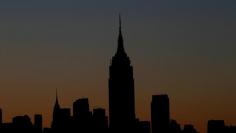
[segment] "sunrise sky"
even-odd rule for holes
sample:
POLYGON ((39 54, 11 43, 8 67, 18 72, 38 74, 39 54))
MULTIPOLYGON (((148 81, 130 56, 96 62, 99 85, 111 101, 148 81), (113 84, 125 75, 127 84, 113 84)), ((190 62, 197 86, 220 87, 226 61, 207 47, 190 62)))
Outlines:
POLYGON ((123 25, 123 32, 126 50, 134 67, 136 102, 136 115, 142 120, 150 120, 150 108, 151 96, 155 94, 168 94, 170 99, 171 118, 175 119, 182 124, 194 124, 201 133, 206 131, 207 119, 224 119, 226 123, 236 125, 236 36, 236 0, 230 0, 115 0, 40 0, 36 1, 28 0, 0 0, 0 106, 3 110, 4 122, 10 122, 13 116, 28 114, 32 116, 36 113, 43 114, 45 126, 50 126, 52 110, 54 104, 56 87, 58 89, 60 104, 64 107, 72 107, 72 102, 79 98, 88 97, 90 101, 91 109, 95 107, 103 107, 108 109, 108 72, 110 61, 117 48, 118 24, 118 13, 122 13, 123 25))

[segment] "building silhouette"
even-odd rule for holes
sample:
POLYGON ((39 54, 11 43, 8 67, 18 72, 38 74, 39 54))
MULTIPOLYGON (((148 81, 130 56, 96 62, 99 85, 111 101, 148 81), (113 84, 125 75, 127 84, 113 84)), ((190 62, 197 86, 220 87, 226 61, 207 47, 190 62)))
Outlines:
POLYGON ((89 106, 89 102, 88 98, 84 98, 76 100, 73 104, 73 113, 74 129, 75 131, 88 132, 91 130, 92 126, 91 127, 92 119, 92 113, 90 111, 89 106))
POLYGON ((42 121, 43 123, 43 119, 41 114, 36 114, 34 117, 34 126, 35 130, 37 133, 41 133, 43 128, 42 121))
POLYGON ((35 132, 33 126, 32 122, 31 121, 29 116, 27 115, 23 115, 25 116, 16 116, 13 118, 12 127, 14 128, 12 128, 14 132, 18 132, 27 133, 35 132))
POLYGON ((154 95, 152 96, 151 109, 151 119, 152 129, 152 133, 168 133, 169 129, 170 119, 169 102, 169 100, 168 95, 154 95))
POLYGON ((51 126, 53 130, 54 128, 54 130, 60 127, 60 122, 61 112, 61 108, 59 104, 57 92, 56 93, 56 99, 53 110, 53 116, 52 125, 51 126))
POLYGON ((169 129, 169 133, 182 133, 181 126, 182 125, 178 124, 176 120, 171 120, 170 122, 169 129))
POLYGON ((52 129, 52 132, 55 133, 65 133, 70 131, 71 133, 72 129, 72 123, 70 109, 68 108, 61 108, 59 104, 57 93, 56 94, 56 99, 55 104, 53 110, 53 116, 52 127, 51 125, 52 129))
MULTIPOLYGON (((134 87, 133 68, 129 58, 125 51, 121 25, 121 19, 119 16, 119 27, 118 46, 115 54, 112 59, 109 69, 109 118, 107 117, 105 108, 96 108, 90 111, 89 98, 80 98, 73 102, 72 115, 70 108, 62 108, 59 103, 57 91, 54 106, 52 112, 52 120, 51 127, 43 128, 43 116, 40 114, 35 114, 33 123, 28 115, 16 116, 12 118, 12 122, 4 123, 2 119, 2 111, 0 108, 0 133, 198 133, 194 126, 190 124, 184 125, 184 129, 181 129, 181 125, 175 120, 170 120, 170 108, 168 95, 153 95, 151 103, 151 121, 142 121, 135 117, 135 96, 134 87)), ((226 126, 224 120, 209 120, 207 133, 236 133, 236 126, 226 126)))
POLYGON ((195 129, 193 125, 187 124, 188 125, 184 125, 184 129, 183 129, 182 133, 198 133, 196 129, 195 129))
POLYGON ((207 128, 207 132, 210 133, 236 133, 236 126, 226 126, 224 120, 209 120, 208 123, 207 128))
POLYGON ((119 28, 118 45, 117 50, 114 56, 113 56, 111 64, 109 68, 109 125, 111 130, 113 131, 122 132, 133 129, 135 122, 135 109, 134 88, 133 68, 130 63, 131 63, 129 58, 125 52, 121 26, 121 19, 119 16, 119 28))
POLYGON ((135 132, 136 133, 150 133, 150 122, 148 121, 141 121, 137 119, 136 118, 135 132))
POLYGON ((108 131, 108 119, 106 115, 105 109, 99 108, 95 109, 93 111, 93 117, 92 121, 93 127, 92 127, 94 131, 103 133, 107 133, 108 131))
POLYGON ((225 124, 223 120, 209 120, 208 123, 208 133, 226 133, 224 132, 225 126, 225 124))

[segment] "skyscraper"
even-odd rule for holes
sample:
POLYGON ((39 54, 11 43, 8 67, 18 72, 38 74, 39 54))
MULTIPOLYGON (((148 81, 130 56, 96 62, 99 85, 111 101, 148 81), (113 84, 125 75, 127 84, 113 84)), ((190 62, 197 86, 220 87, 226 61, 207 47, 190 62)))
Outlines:
POLYGON ((84 117, 89 117, 90 113, 89 108, 89 103, 88 98, 84 98, 76 100, 73 104, 73 117, 76 119, 82 119, 84 117))
POLYGON ((209 120, 208 123, 207 128, 208 126, 207 131, 208 129, 208 133, 225 133, 225 124, 224 120, 209 120))
POLYGON ((103 133, 107 132, 108 122, 107 124, 107 119, 105 111, 105 109, 99 108, 95 109, 93 111, 93 127, 94 131, 101 133, 103 133))
POLYGON ((116 52, 112 59, 111 66, 110 64, 109 71, 109 121, 111 130, 115 131, 128 129, 133 127, 135 122, 135 106, 134 87, 133 68, 131 65, 130 60, 126 53, 124 48, 122 32, 121 27, 121 19, 119 16, 119 30, 118 43, 118 47, 116 52))
POLYGON ((61 108, 59 104, 57 93, 56 94, 56 99, 53 111, 53 118, 52 125, 51 127, 53 132, 56 133, 66 133, 70 131, 68 130, 72 130, 71 125, 72 121, 71 123, 71 118, 70 109, 68 108, 61 108))
POLYGON ((84 98, 76 100, 73 104, 73 113, 74 125, 75 123, 74 127, 76 131, 85 132, 91 130, 92 117, 92 113, 90 111, 89 106, 89 102, 88 98, 84 98))
POLYGON ((12 122, 12 128, 14 131, 13 133, 19 132, 24 133, 30 133, 34 132, 33 127, 33 125, 31 121, 29 116, 27 115, 23 115, 25 116, 17 116, 13 117, 12 122))
POLYGON ((169 100, 168 95, 154 95, 152 96, 151 109, 151 119, 152 129, 152 133, 168 133, 170 121, 169 103, 169 100))
POLYGON ((35 132, 40 133, 42 132, 42 115, 40 114, 36 114, 34 117, 34 124, 35 132))
POLYGON ((57 90, 56 92, 56 99, 53 110, 53 115, 52 128, 55 129, 59 127, 60 115, 61 110, 58 100, 57 90))

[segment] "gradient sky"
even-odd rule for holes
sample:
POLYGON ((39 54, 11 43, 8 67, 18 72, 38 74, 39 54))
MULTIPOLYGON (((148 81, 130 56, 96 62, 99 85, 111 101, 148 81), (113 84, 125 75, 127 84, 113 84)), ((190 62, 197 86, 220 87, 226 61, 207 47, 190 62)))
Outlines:
POLYGON ((118 13, 121 12, 123 21, 123 31, 126 50, 131 59, 134 68, 136 99, 136 115, 143 120, 150 120, 150 107, 151 95, 166 93, 170 96, 171 117, 182 124, 194 124, 202 133, 206 131, 206 124, 208 119, 225 119, 227 124, 236 124, 236 51, 236 0, 230 0, 115 0, 40 0, 36 1, 28 0, 0 0, 0 103, 4 116, 4 121, 9 122, 13 116, 18 115, 42 113, 44 117, 44 125, 50 125, 52 109, 55 99, 55 91, 58 87, 61 106, 70 107, 77 98, 89 97, 91 107, 108 107, 108 70, 111 58, 114 54, 117 46, 118 18, 118 13))

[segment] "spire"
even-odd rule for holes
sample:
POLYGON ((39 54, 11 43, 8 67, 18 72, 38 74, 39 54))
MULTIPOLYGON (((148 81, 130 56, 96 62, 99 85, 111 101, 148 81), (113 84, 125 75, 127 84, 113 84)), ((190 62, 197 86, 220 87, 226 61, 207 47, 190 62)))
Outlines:
POLYGON ((57 87, 56 90, 56 101, 58 104, 58 96, 57 87))
POLYGON ((121 15, 119 13, 119 34, 122 35, 122 26, 121 15))
POLYGON ((58 96, 57 87, 56 89, 56 100, 54 108, 55 109, 61 108, 60 107, 58 100, 58 96))
POLYGON ((122 25, 121 16, 119 13, 119 33, 118 42, 118 46, 117 53, 125 53, 123 41, 122 30, 122 25))
POLYGON ((57 126, 58 121, 60 118, 61 113, 60 115, 61 110, 58 100, 57 87, 56 90, 56 99, 55 104, 53 110, 53 115, 52 128, 56 128, 58 125, 57 126))

